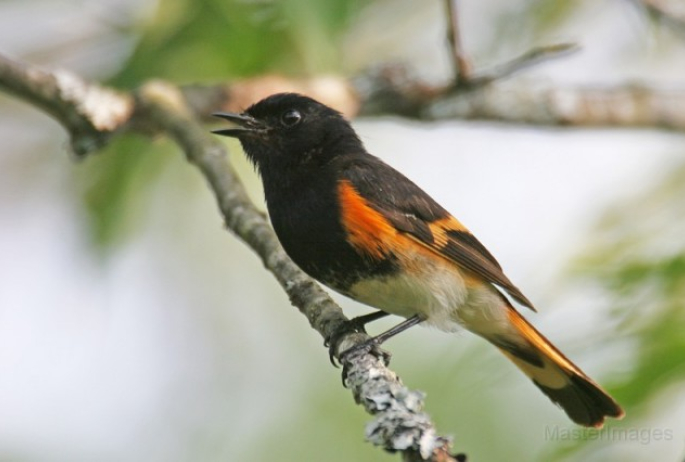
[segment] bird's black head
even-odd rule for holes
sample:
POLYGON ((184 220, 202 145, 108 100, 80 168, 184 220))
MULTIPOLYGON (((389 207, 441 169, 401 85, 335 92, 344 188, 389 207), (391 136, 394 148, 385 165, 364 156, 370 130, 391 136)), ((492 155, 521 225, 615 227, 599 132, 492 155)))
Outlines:
POLYGON ((239 139, 248 157, 263 175, 270 171, 279 171, 321 166, 326 164, 335 157, 342 154, 364 150, 361 142, 348 122, 340 113, 308 97, 292 93, 280 93, 268 97, 254 104, 241 114, 227 113, 217 113, 213 115, 234 123, 236 127, 227 129, 215 130, 214 133, 239 139))

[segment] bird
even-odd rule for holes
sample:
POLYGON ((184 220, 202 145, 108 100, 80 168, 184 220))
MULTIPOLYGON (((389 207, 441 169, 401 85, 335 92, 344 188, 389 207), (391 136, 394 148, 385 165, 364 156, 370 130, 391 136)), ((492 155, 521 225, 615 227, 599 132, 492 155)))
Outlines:
POLYGON ((214 130, 214 134, 237 138, 262 180, 268 214, 274 230, 285 252, 308 275, 337 292, 379 311, 358 318, 364 324, 390 314, 406 318, 400 324, 375 338, 377 344, 393 335, 417 324, 429 325, 448 332, 467 330, 487 340, 510 360, 553 402, 563 409, 572 421, 582 426, 602 428, 606 417, 622 418, 625 413, 618 403, 535 328, 514 306, 512 301, 535 311, 533 304, 506 276, 497 260, 465 226, 411 180, 379 158, 369 153, 349 121, 339 112, 307 96, 294 93, 277 93, 260 100, 241 113, 218 112, 213 115, 231 123, 230 127, 214 130))

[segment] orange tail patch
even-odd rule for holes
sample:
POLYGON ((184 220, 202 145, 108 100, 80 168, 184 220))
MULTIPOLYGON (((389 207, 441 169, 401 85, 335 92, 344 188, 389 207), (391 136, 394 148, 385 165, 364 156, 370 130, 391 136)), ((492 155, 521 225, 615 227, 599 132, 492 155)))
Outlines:
POLYGON ((508 313, 509 320, 518 334, 518 339, 500 337, 489 339, 542 390, 552 401, 560 406, 574 422, 584 426, 601 428, 606 417, 620 418, 624 417, 624 411, 616 401, 588 376, 567 358, 548 340, 514 309, 510 307, 508 313))

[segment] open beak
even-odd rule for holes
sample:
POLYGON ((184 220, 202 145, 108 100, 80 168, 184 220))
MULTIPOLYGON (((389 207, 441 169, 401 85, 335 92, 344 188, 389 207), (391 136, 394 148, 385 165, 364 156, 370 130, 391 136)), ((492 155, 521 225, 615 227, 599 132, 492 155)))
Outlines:
POLYGON ((266 128, 260 121, 248 115, 243 114, 218 112, 211 115, 218 117, 233 123, 236 127, 225 129, 212 130, 212 133, 219 135, 237 138, 239 138, 244 135, 264 131, 266 128))

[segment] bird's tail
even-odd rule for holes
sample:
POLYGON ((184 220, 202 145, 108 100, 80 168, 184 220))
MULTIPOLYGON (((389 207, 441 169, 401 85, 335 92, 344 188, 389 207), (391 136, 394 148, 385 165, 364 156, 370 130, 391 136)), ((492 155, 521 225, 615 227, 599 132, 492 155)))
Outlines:
POLYGON ((574 422, 584 426, 602 428, 605 417, 623 418, 624 412, 617 402, 581 370, 567 358, 548 340, 512 307, 508 306, 507 316, 509 323, 506 335, 498 334, 484 335, 488 340, 496 346, 542 390, 551 400, 562 408, 574 422))

